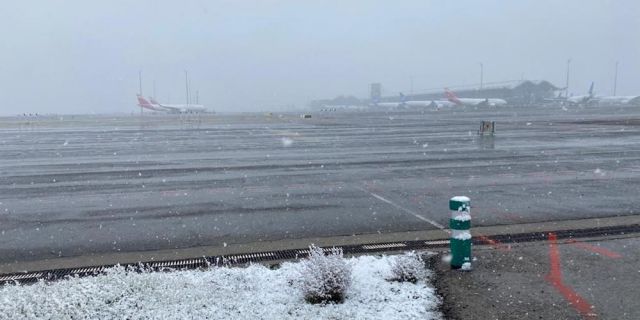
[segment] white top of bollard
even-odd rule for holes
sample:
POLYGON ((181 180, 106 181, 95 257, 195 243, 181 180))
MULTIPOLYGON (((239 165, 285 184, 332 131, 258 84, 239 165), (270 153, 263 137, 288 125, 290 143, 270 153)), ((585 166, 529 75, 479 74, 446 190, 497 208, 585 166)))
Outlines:
POLYGON ((470 202, 470 199, 468 197, 464 196, 456 196, 450 199, 453 201, 464 202, 470 202))

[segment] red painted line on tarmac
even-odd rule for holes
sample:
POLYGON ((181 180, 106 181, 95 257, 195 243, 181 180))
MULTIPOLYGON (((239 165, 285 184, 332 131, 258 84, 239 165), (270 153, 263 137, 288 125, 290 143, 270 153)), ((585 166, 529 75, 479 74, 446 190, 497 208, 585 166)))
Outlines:
POLYGON ((479 238, 484 242, 490 245, 496 249, 500 251, 510 251, 512 247, 503 244, 500 242, 496 240, 492 239, 487 236, 483 235, 478 235, 478 239, 479 238))
POLYGON ((562 280, 561 266, 561 262, 559 250, 557 246, 557 237, 555 233, 549 233, 549 243, 550 273, 546 276, 546 280, 550 282, 556 289, 570 304, 581 316, 584 319, 597 319, 594 306, 590 304, 587 300, 582 297, 569 286, 565 285, 562 280))
POLYGON ((572 239, 566 242, 568 243, 578 247, 598 254, 612 259, 617 259, 622 258, 622 255, 618 253, 605 248, 588 244, 583 242, 577 241, 572 239))

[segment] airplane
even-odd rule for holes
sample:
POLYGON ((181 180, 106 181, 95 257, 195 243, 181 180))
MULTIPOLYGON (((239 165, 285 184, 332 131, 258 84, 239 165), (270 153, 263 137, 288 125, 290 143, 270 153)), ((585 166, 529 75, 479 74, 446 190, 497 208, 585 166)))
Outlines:
POLYGON ((571 104, 578 105, 587 105, 610 106, 637 105, 640 105, 640 96, 598 96, 594 95, 594 83, 592 82, 589 90, 587 95, 574 96, 567 98, 567 102, 571 104))
POLYGON ((416 107, 425 108, 430 107, 434 108, 439 109, 443 107, 450 107, 455 106, 455 104, 449 101, 445 100, 415 100, 413 101, 406 101, 405 104, 410 107, 416 107))
POLYGON ((448 101, 456 105, 461 106, 497 106, 506 105, 507 103, 504 99, 490 98, 459 98, 451 91, 447 88, 445 88, 445 94, 448 101))
POLYGON ((593 99, 594 102, 600 106, 612 106, 631 105, 635 105, 640 106, 640 96, 598 96, 593 99))
POLYGON ((596 104, 599 106, 612 106, 635 105, 640 105, 640 96, 593 96, 592 89, 593 91, 593 82, 589 92, 591 96, 590 101, 589 99, 590 104, 596 104))
POLYGON ((566 98, 566 102, 573 105, 586 105, 592 102, 594 98, 593 90, 594 88, 594 82, 591 83, 591 84, 587 95, 583 95, 571 96, 566 98))
POLYGON ((137 97, 138 102, 138 106, 142 108, 154 111, 165 112, 167 112, 167 110, 163 108, 156 104, 153 104, 146 100, 145 98, 138 94, 137 97))
POLYGON ((138 102, 138 106, 149 110, 168 113, 202 113, 207 112, 204 106, 200 105, 167 105, 158 103, 156 100, 150 97, 150 101, 146 100, 143 96, 137 95, 138 102))
POLYGON ((208 111, 203 105, 195 104, 162 104, 156 101, 153 97, 149 97, 150 103, 155 106, 160 108, 169 113, 203 113, 208 111))

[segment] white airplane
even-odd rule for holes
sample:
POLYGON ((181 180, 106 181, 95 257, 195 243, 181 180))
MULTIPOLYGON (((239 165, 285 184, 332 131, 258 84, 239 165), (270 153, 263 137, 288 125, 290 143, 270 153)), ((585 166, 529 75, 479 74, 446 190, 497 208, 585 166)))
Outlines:
MULTIPOLYGON (((636 105, 640 106, 640 96, 592 96, 589 102, 593 104, 597 104, 599 106, 617 106, 632 105, 636 105)), ((592 87, 590 90, 590 94, 592 94, 593 84, 592 82, 592 87)))
POLYGON ((631 105, 635 105, 640 106, 640 96, 598 96, 592 100, 600 106, 612 106, 631 105))
POLYGON ((203 113, 208 111, 203 105, 195 104, 162 104, 156 101, 154 98, 150 97, 150 104, 159 108, 163 109, 169 113, 203 113))
POLYGON ((586 105, 611 106, 638 105, 640 105, 640 96, 598 96, 594 95, 594 83, 592 82, 589 90, 587 95, 574 96, 567 98, 567 102, 571 104, 580 105, 586 105))
POLYGON ((461 106, 497 106, 506 105, 507 103, 504 99, 490 98, 459 98, 452 92, 447 88, 445 88, 445 94, 448 101, 456 105, 461 106))
POLYGON ((592 82, 587 95, 581 95, 573 96, 566 98, 566 102, 573 105, 586 105, 590 103, 591 103, 594 98, 593 91, 594 87, 594 83, 592 82))
POLYGON ((429 107, 439 109, 445 107, 451 107, 455 106, 455 104, 449 101, 445 100, 427 100, 419 101, 421 100, 417 100, 413 101, 406 101, 405 104, 410 107, 429 108, 429 107))
POLYGON ((169 113, 202 113, 207 112, 204 106, 200 105, 167 105, 161 104, 156 101, 152 98, 150 98, 151 102, 150 102, 143 97, 139 95, 137 96, 138 102, 138 106, 149 110, 162 112, 169 113))

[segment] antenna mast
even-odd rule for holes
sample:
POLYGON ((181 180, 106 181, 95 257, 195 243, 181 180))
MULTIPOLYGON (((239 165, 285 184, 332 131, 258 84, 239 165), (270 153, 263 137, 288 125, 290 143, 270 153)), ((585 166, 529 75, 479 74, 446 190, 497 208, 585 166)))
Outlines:
POLYGON ((189 90, 188 76, 188 73, 185 69, 185 78, 186 96, 186 101, 187 107, 190 103, 189 90))
POLYGON ((617 60, 615 66, 614 83, 613 92, 613 96, 616 96, 617 84, 618 70, 618 66, 619 62, 617 60))
MULTIPOLYGON (((141 96, 143 95, 142 88, 142 70, 139 70, 139 95, 141 96)), ((143 113, 143 108, 141 104, 140 106, 140 113, 141 117, 143 113)))

